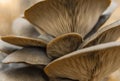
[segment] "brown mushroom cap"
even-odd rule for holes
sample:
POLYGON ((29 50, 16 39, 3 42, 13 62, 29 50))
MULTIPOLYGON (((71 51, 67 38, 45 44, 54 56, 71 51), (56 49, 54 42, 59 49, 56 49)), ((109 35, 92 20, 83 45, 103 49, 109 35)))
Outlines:
POLYGON ((109 25, 99 29, 96 33, 92 35, 84 41, 80 47, 81 48, 90 46, 103 43, 111 42, 116 41, 120 41, 119 38, 120 40, 120 20, 117 21, 109 25))
POLYGON ((98 45, 91 47, 79 50, 66 55, 55 60, 48 64, 45 68, 46 69, 44 69, 47 75, 52 78, 62 77, 64 78, 68 78, 81 81, 101 81, 101 79, 102 79, 118 69, 120 66, 120 42, 112 42, 110 43, 109 43, 98 45))
POLYGON ((44 77, 43 72, 42 73, 41 69, 33 67, 26 67, 22 68, 10 69, 0 72, 0 81, 49 81, 45 79, 47 77, 44 77))
POLYGON ((45 31, 44 32, 56 37, 62 34, 73 32, 79 33, 83 37, 92 29, 97 22, 102 13, 105 11, 110 4, 111 2, 111 0, 45 0, 47 1, 43 1, 36 4, 27 10, 25 12, 25 18, 31 22, 33 24, 37 26, 36 28, 39 30, 45 31), (92 11, 93 10, 95 11, 92 11))
MULTIPOLYGON (((116 10, 117 5, 118 4, 114 2, 116 1, 112 1, 110 5, 104 12, 100 17, 98 21, 91 31, 84 37, 84 39, 88 38, 90 36, 96 32, 97 32, 98 29, 105 26, 107 24, 105 23, 109 23, 106 21, 109 21, 109 19, 114 11, 116 10), (104 24, 105 24, 105 25, 104 26, 104 24)), ((112 23, 111 21, 110 25, 112 23)))
POLYGON ((47 43, 40 39, 31 38, 27 37, 19 36, 4 36, 0 38, 2 39, 1 40, 14 45, 25 47, 33 46, 40 47, 44 47, 48 44, 47 43))
POLYGON ((48 43, 47 48, 47 53, 49 57, 51 57, 56 58, 64 55, 74 51, 77 50, 80 45, 82 41, 82 36, 81 38, 80 34, 76 33, 66 33, 68 34, 64 34, 60 36, 59 36, 48 43))
POLYGON ((12 53, 6 57, 3 61, 3 63, 17 63, 15 62, 21 63, 25 63, 35 65, 47 65, 50 61, 50 60, 47 56, 45 52, 46 51, 41 50, 43 49, 35 48, 24 48, 22 49, 12 53))

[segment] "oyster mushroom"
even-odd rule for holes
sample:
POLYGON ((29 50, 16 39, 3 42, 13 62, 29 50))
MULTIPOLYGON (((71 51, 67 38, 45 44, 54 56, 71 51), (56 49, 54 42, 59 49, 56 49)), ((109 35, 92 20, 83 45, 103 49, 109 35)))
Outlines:
POLYGON ((98 45, 91 47, 79 50, 66 55, 55 60, 50 63, 45 67, 45 71, 48 76, 52 78, 62 77, 69 78, 74 80, 85 81, 102 81, 102 79, 103 79, 110 74, 118 69, 119 69, 120 65, 119 63, 120 61, 119 56, 120 58, 119 48, 120 50, 120 42, 113 42, 109 43, 98 45))
POLYGON ((97 44, 110 42, 115 41, 120 41, 119 38, 120 40, 120 20, 117 21, 111 24, 100 29, 94 34, 85 40, 80 47, 83 48, 83 47, 87 47, 92 45, 96 45, 97 44))
POLYGON ((48 43, 47 48, 47 53, 49 57, 57 58, 71 52, 77 50, 77 49, 80 45, 82 41, 82 37, 77 33, 66 33, 68 34, 64 34, 62 35, 57 37, 48 43))
POLYGON ((33 65, 47 65, 50 61, 50 60, 42 49, 38 48, 34 48, 30 47, 32 48, 24 48, 20 50, 14 52, 7 56, 2 62, 5 63, 25 63, 33 65))
POLYGON ((111 0, 78 0, 45 0, 47 1, 43 1, 39 3, 38 3, 27 10, 25 12, 25 18, 31 22, 33 24, 37 26, 35 27, 39 30, 41 30, 45 32, 43 33, 47 33, 53 36, 58 36, 62 34, 73 32, 79 33, 83 38, 87 33, 85 32, 89 32, 94 26, 97 22, 99 18, 102 14, 107 8, 110 4, 111 0), (93 12, 92 10, 94 10, 94 14, 93 12), (49 12, 49 14, 47 13, 45 12, 49 12))
POLYGON ((21 36, 32 37, 37 38, 35 37, 39 36, 39 33, 35 30, 33 25, 29 23, 30 22, 23 18, 18 18, 16 19, 15 19, 12 25, 13 34, 16 35, 21 36))
POLYGON ((36 38, 25 37, 21 36, 5 36, 1 37, 1 40, 9 43, 15 45, 25 47, 33 46, 40 47, 44 47, 48 44, 46 42, 36 38))
POLYGON ((118 21, 116 20, 120 20, 120 14, 119 16, 120 10, 120 1, 118 0, 112 0, 117 4, 116 8, 111 15, 104 25, 102 27, 106 26, 112 23, 118 21))
POLYGON ((0 51, 4 52, 5 53, 10 53, 16 50, 22 49, 22 47, 10 44, 4 41, 3 42, 0 38, 0 51))
POLYGON ((34 67, 25 67, 21 68, 17 68, 4 70, 5 71, 0 72, 0 81, 48 81, 46 76, 45 75, 42 71, 41 69, 34 67))
MULTIPOLYGON (((100 28, 110 24, 114 22, 111 22, 111 20, 113 20, 114 17, 117 14, 113 12, 116 10, 117 7, 118 7, 117 4, 115 1, 112 1, 109 7, 107 8, 107 10, 104 11, 104 13, 100 17, 98 21, 95 26, 92 28, 92 30, 85 36, 84 39, 88 38, 90 36, 93 34, 100 28), (113 13, 115 14, 113 17, 113 13), (106 22, 108 22, 106 23, 106 22), (110 22, 111 22, 111 23, 110 22)), ((115 23, 115 20, 118 20, 116 19, 114 20, 115 23)), ((118 10, 119 11, 119 10, 118 10)), ((118 13, 118 12, 117 13, 118 13)), ((119 18, 119 17, 118 17, 119 18)))
MULTIPOLYGON (((110 74, 114 72, 120 68, 120 63, 119 65, 120 59, 120 55, 119 51, 120 47, 119 36, 120 35, 119 30, 120 23, 118 21, 112 24, 106 26, 102 25, 107 22, 105 21, 111 19, 110 14, 111 16, 113 9, 114 11, 114 6, 115 5, 111 4, 111 0, 46 0, 36 4, 27 10, 25 12, 25 18, 33 24, 37 26, 35 27, 41 35, 37 38, 19 37, 12 36, 5 37, 1 37, 1 40, 9 43, 15 45, 22 46, 24 50, 25 49, 33 49, 31 48, 38 49, 38 48, 46 53, 44 54, 50 56, 46 58, 52 57, 52 59, 50 63, 46 64, 46 66, 42 68, 48 77, 50 81, 103 81, 108 81, 107 77, 108 78, 110 74), (108 18, 100 18, 104 16, 108 18), (15 42, 12 40, 16 40, 15 42), (112 10, 110 9, 113 8, 112 10)), ((11 57, 9 58, 14 57, 11 52, 6 58, 10 56, 11 57)), ((34 68, 37 65, 32 64, 34 68)), ((28 56, 26 52, 25 57, 27 57, 28 56)), ((18 53, 14 55, 18 57, 18 55, 18 53)), ((21 57, 24 55, 20 54, 19 54, 21 57)), ((36 58, 36 54, 35 57, 31 57, 36 58)), ((18 49, 16 52, 19 51, 18 49)))

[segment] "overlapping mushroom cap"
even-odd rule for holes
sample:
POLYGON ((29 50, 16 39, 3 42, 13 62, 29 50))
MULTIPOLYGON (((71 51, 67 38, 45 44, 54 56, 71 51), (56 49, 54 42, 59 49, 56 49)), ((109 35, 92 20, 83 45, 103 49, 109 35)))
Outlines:
MULTIPOLYGON (((1 41, 6 43, 2 45, 5 48, 0 50, 3 51, 7 53, 8 55, 3 61, 3 63, 15 63, 13 62, 21 63, 25 63, 31 65, 35 67, 41 66, 45 66, 42 68, 46 74, 49 78, 50 81, 99 81, 103 80, 109 75, 118 69, 120 66, 119 61, 120 63, 120 55, 119 51, 120 47, 120 19, 115 22, 108 25, 108 23, 109 23, 114 20, 115 14, 118 14, 117 10, 111 17, 112 12, 115 8, 116 7, 115 3, 110 1, 111 0, 48 0, 37 3, 33 6, 27 10, 25 12, 25 18, 33 24, 37 26, 35 27, 41 35, 35 38, 31 37, 17 36, 7 36, 1 37, 1 41), (15 47, 11 49, 5 44, 9 44, 7 43, 20 47, 19 49, 15 47), (107 24, 104 22, 108 20, 107 24)), ((3 74, 6 75, 6 73, 3 74)))
POLYGON ((24 67, 20 68, 8 69, 4 71, 0 72, 0 80, 3 81, 47 81, 47 76, 45 76, 45 75, 40 68, 38 68, 30 66, 31 67, 24 67))

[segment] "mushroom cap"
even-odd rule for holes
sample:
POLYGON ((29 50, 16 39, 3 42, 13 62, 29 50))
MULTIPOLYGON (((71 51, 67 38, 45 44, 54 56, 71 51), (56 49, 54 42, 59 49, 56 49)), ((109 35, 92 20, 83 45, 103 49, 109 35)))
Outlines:
POLYGON ((74 51, 77 50, 80 45, 82 41, 82 36, 81 38, 80 34, 76 33, 66 33, 68 34, 64 34, 62 35, 57 37, 48 43, 47 48, 47 53, 49 57, 57 58, 64 55, 74 51))
POLYGON ((119 20, 115 22, 114 22, 111 24, 99 29, 96 33, 92 35, 88 38, 81 44, 80 48, 82 48, 94 45, 104 43, 116 41, 120 41, 119 38, 120 40, 120 20, 119 20))
POLYGON ((8 55, 0 51, 0 71, 5 69, 9 66, 7 65, 2 63, 2 60, 8 55))
POLYGON ((56 78, 60 77, 65 78, 69 78, 74 80, 85 81, 99 81, 118 69, 119 69, 120 65, 120 47, 120 42, 112 42, 110 43, 102 44, 98 45, 83 49, 73 52, 57 59, 53 61, 46 66, 44 70, 47 75, 52 78, 56 78))
MULTIPOLYGON (((106 24, 107 23, 108 24, 107 20, 108 21, 112 14, 113 14, 117 7, 117 3, 114 1, 112 1, 110 5, 104 12, 100 17, 98 21, 91 31, 84 37, 84 39, 88 38, 90 36, 96 32, 97 32, 98 29, 105 26, 106 24), (105 25, 104 26, 104 24, 105 24, 105 25)), ((112 23, 111 21, 110 25, 112 23)))
POLYGON ((47 77, 43 77, 46 75, 43 75, 43 73, 41 69, 33 67, 25 67, 23 68, 18 68, 12 69, 8 69, 4 71, 0 72, 0 81, 48 81, 44 79, 47 77))
POLYGON ((81 34, 82 37, 84 37, 94 26, 97 22, 102 13, 105 11, 110 4, 111 2, 111 0, 45 0, 47 1, 43 1, 36 4, 27 10, 25 12, 25 18, 33 24, 37 26, 36 28, 39 30, 41 30, 45 33, 49 34, 55 37, 62 35, 62 34, 74 32, 81 34), (93 9, 94 11, 94 12, 92 11, 93 9))
POLYGON ((3 63, 25 63, 33 65, 47 65, 50 61, 50 60, 47 56, 44 50, 43 50, 39 48, 34 48, 30 47, 32 48, 24 48, 20 50, 14 52, 7 56, 3 61, 3 63))
POLYGON ((1 37, 1 40, 14 45, 25 47, 33 46, 40 47, 44 47, 48 44, 46 42, 40 39, 34 38, 25 37, 21 36, 5 36, 1 37))
POLYGON ((10 44, 1 40, 0 41, 0 51, 1 51, 8 54, 20 49, 22 49, 22 47, 10 44))
POLYGON ((23 36, 30 37, 34 37, 34 38, 38 36, 39 36, 39 34, 35 29, 33 25, 28 22, 30 21, 28 21, 24 18, 20 18, 22 17, 15 19, 12 25, 13 34, 17 35, 18 36, 23 36))

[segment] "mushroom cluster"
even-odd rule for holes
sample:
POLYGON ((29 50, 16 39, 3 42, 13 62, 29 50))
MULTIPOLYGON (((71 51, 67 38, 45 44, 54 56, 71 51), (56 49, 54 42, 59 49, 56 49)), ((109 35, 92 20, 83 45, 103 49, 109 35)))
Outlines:
POLYGON ((0 72, 0 81, 109 81, 110 77, 109 76, 120 68, 120 20, 115 20, 114 17, 119 13, 120 7, 117 11, 113 12, 117 7, 114 1, 108 0, 46 0, 37 3, 27 10, 26 10, 24 15, 24 19, 20 19, 20 21, 23 21, 20 26, 19 20, 18 22, 19 24, 14 25, 14 31, 17 30, 16 35, 10 36, 2 36, 0 40, 0 46, 1 44, 0 50, 8 55, 5 58, 2 62, 6 64, 16 63, 19 64, 23 63, 22 67, 12 67, 7 69, 0 72), (26 30, 27 25, 23 25, 23 22, 28 22, 28 21, 34 25, 32 29, 29 25, 26 30), (16 25, 23 27, 23 28, 19 30, 16 25), (116 21, 114 22, 110 24, 111 21, 116 21))

